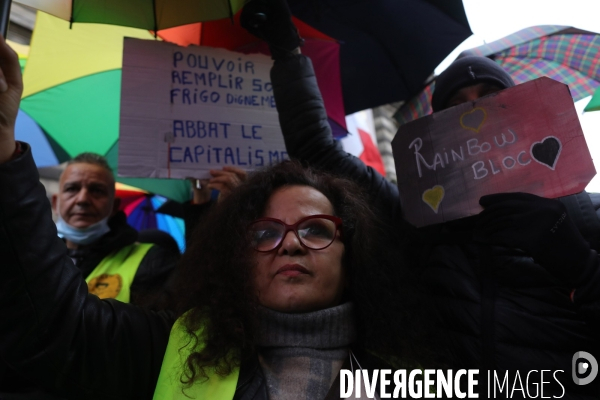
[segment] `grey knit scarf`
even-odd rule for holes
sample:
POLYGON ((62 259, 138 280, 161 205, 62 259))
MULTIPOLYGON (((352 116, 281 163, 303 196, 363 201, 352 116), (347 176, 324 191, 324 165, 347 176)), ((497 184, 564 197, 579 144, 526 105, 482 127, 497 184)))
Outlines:
POLYGON ((348 357, 349 345, 354 342, 356 337, 353 306, 350 302, 339 306, 305 314, 289 314, 277 312, 264 308, 261 311, 260 327, 257 342, 259 349, 259 361, 266 379, 269 398, 278 400, 323 399, 327 394, 344 361, 348 357))

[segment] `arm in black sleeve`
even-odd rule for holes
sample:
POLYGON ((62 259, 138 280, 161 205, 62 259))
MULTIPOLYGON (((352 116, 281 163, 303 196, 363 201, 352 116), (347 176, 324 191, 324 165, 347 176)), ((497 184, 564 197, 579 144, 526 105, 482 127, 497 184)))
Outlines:
POLYGON ((29 376, 43 390, 78 399, 118 399, 151 398, 162 361, 173 319, 167 313, 155 313, 113 300, 102 300, 88 293, 85 281, 66 253, 66 247, 56 234, 56 229, 51 217, 50 205, 38 177, 29 146, 25 145, 25 153, 18 158, 0 165, 0 292, 0 358, 12 369, 22 376, 29 376))
POLYGON ((271 71, 271 77, 280 123, 288 153, 292 157, 308 164, 313 167, 343 176, 356 182, 366 189, 376 209, 385 219, 399 221, 400 217, 400 200, 397 186, 384 179, 380 174, 343 150, 340 143, 333 138, 322 99, 310 59, 302 55, 295 55, 276 61, 271 71))

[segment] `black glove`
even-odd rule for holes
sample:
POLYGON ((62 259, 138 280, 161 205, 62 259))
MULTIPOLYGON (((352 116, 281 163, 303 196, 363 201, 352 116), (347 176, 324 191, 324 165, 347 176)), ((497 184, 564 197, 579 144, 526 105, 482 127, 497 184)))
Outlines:
POLYGON ((501 244, 509 247, 518 248, 528 253, 540 265, 544 267, 551 273, 573 287, 578 286, 585 275, 591 255, 590 247, 567 214, 565 206, 559 201, 545 198, 525 193, 502 193, 481 197, 479 202, 485 209, 479 215, 476 230, 476 235, 479 240, 491 244, 501 244))
POLYGON ((241 26, 257 37, 264 40, 268 43, 272 56, 274 60, 285 58, 293 54, 292 51, 299 47, 303 42, 299 35, 298 31, 292 21, 291 13, 286 0, 249 0, 243 8, 240 19, 241 26))

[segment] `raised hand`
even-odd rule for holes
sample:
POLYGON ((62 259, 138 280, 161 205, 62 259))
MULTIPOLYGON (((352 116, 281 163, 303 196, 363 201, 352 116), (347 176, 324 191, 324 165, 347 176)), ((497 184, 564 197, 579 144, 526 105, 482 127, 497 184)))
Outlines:
POLYGON ((246 171, 236 167, 226 166, 221 170, 209 170, 212 178, 200 180, 198 186, 196 178, 187 178, 192 182, 193 194, 193 204, 203 204, 208 202, 211 197, 211 190, 215 190, 219 191, 219 200, 221 200, 228 196, 231 192, 245 180, 247 175, 246 171))
POLYGON ((480 197, 480 204, 485 208, 479 215, 477 230, 477 239, 487 243, 507 246, 521 249, 528 253, 536 262, 570 285, 578 285, 584 273, 590 253, 590 247, 568 215, 565 207, 560 201, 545 198, 525 193, 503 193, 480 197))
POLYGON ((23 88, 21 72, 17 54, 12 50, 0 35, 0 163, 4 163, 11 159, 15 149, 14 129, 22 92, 23 88))
POLYGON ((284 58, 292 54, 301 45, 303 41, 300 37, 297 29, 292 21, 291 13, 287 4, 286 0, 250 0, 244 7, 240 19, 241 25, 252 34, 267 42, 272 54, 272 58, 276 60, 284 58))
POLYGON ((247 175, 246 171, 236 167, 226 166, 221 170, 210 170, 212 177, 209 181, 208 185, 211 189, 215 189, 219 191, 219 200, 221 200, 228 196, 231 192, 245 180, 247 175))

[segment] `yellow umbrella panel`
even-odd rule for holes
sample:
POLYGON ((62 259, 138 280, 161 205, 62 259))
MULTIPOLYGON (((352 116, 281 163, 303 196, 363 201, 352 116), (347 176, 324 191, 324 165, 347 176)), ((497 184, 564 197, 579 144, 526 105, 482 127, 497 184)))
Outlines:
MULTIPOLYGON (((119 129, 120 97, 123 38, 128 37, 155 40, 152 34, 145 30, 97 24, 76 24, 70 29, 68 22, 45 13, 38 12, 24 78, 24 91, 21 108, 42 127, 50 139, 67 153, 65 158, 71 158, 82 152, 90 151, 103 155, 113 161, 112 166, 116 168, 116 152, 119 129)), ((117 178, 121 181, 179 201, 186 201, 189 197, 189 185, 186 181, 125 178, 117 178)))

